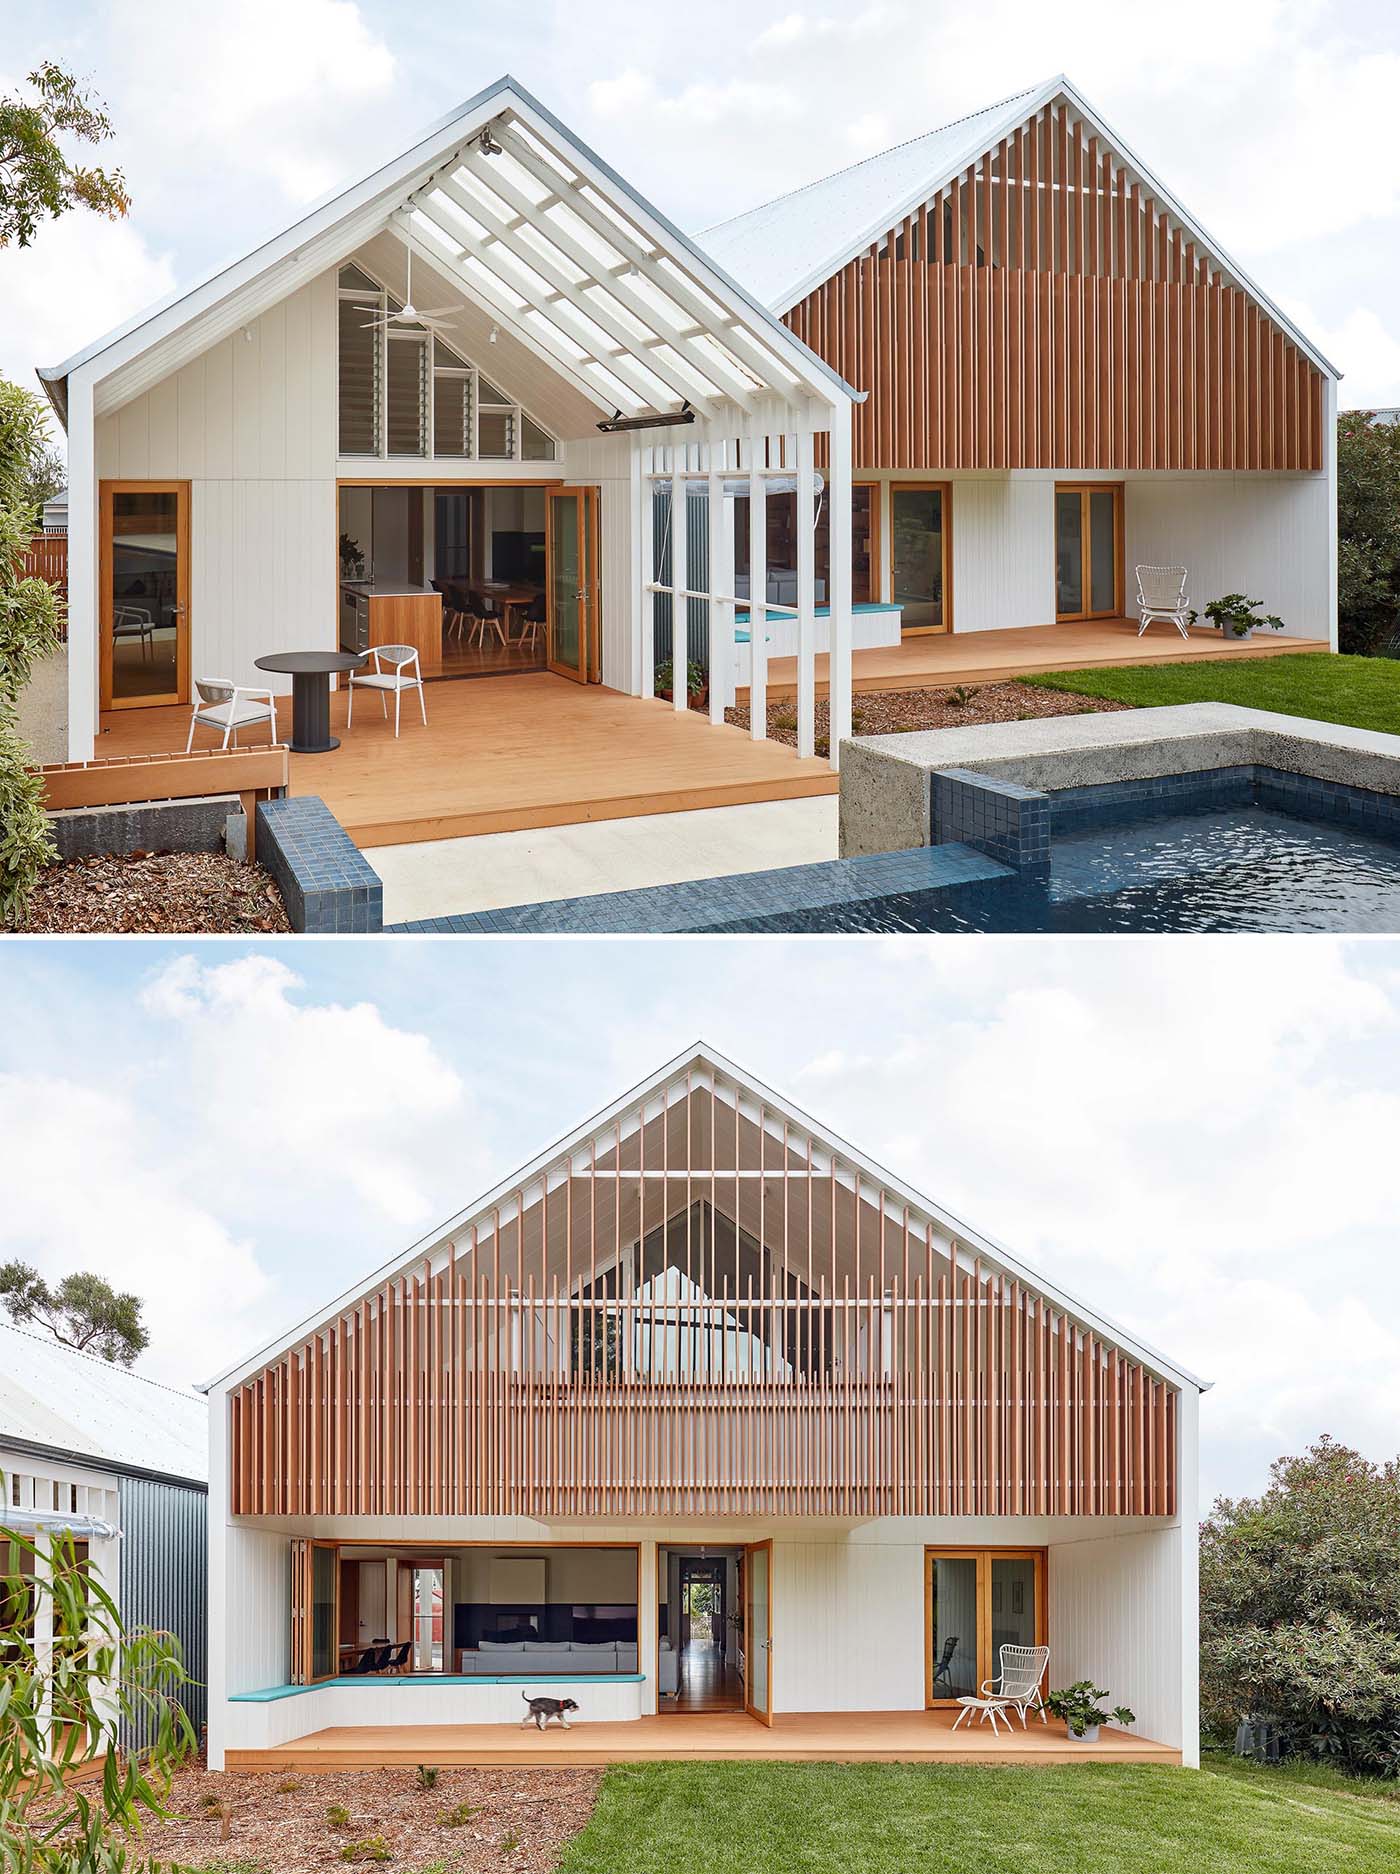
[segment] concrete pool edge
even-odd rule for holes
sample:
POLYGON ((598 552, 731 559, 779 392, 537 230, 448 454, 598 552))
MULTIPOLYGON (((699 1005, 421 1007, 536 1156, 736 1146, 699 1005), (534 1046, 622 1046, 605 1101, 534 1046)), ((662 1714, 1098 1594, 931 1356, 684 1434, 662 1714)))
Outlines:
POLYGON ((935 843, 934 776, 955 771, 1054 796, 1067 790, 1234 768, 1266 769, 1400 798, 1400 736, 1221 703, 1202 703, 852 739, 842 744, 838 851, 846 859, 935 843))

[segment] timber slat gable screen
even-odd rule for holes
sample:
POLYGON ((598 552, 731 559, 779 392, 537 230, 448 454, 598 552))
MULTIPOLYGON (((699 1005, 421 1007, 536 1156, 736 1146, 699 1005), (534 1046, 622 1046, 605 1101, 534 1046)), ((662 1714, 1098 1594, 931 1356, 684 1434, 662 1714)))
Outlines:
POLYGON ((1063 103, 1049 105, 783 315, 793 332, 869 397, 854 413, 854 457, 858 467, 1230 470, 1318 470, 1322 467, 1323 375, 1247 291, 1228 277, 1110 148, 1063 103))
POLYGON ((693 1068, 510 1190, 419 1265, 395 1275, 231 1392, 231 1510, 246 1515, 521 1515, 544 1518, 765 1513, 843 1517, 950 1514, 1172 1515, 1176 1509, 1177 1389, 1027 1288, 954 1244, 856 1165, 705 1067, 693 1068))

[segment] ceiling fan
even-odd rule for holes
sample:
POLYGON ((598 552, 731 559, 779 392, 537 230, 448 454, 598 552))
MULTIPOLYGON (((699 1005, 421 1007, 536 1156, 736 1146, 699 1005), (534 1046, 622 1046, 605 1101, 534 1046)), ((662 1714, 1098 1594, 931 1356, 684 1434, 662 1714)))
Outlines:
POLYGON ((435 330, 438 322, 450 314, 465 311, 467 307, 460 303, 439 308, 416 308, 412 296, 412 249, 405 247, 407 269, 405 303, 400 311, 387 311, 378 307, 362 305, 354 309, 373 314, 361 329, 388 329, 393 326, 424 326, 435 330))

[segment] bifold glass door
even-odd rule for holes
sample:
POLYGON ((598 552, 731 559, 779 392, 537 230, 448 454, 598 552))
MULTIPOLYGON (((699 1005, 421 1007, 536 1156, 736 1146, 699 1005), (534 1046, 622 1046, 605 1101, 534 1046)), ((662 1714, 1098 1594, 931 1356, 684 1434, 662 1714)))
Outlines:
POLYGON ((548 491, 548 668, 583 684, 597 677, 598 635, 597 492, 594 488, 568 488, 548 491))
POLYGON ((1121 609, 1121 581, 1120 576, 1121 488, 1115 485, 1087 487, 1056 487, 1055 506, 1056 612, 1058 620, 1119 616, 1121 609))
POLYGON ((926 1557, 926 1691, 929 1705, 951 1703, 963 1696, 976 1694, 981 1684, 997 1675, 1001 1646, 1045 1644, 1044 1552, 1040 1551, 982 1550, 928 1550, 926 1557))
POLYGON ((771 1614, 771 1541, 746 1545, 744 1557, 743 1584, 745 1607, 745 1710, 752 1716, 769 1725, 772 1719, 771 1653, 772 1649, 771 1614))

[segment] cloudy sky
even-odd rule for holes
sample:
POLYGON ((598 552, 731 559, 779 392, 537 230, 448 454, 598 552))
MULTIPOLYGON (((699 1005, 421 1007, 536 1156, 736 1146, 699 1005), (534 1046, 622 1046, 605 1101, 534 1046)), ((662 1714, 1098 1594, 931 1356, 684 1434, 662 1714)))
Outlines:
POLYGON ((311 200, 405 146, 413 132, 509 69, 659 205, 692 231, 1062 70, 1346 374, 1342 405, 1400 401, 1400 147, 1393 126, 1400 91, 1400 8, 1378 0, 1148 0, 1041 5, 1039 0, 859 0, 807 9, 782 0, 593 0, 593 4, 466 0, 230 0, 216 8, 177 0, 0 0, 0 91, 10 90, 41 57, 54 56, 96 81, 119 129, 112 155, 125 170, 136 205, 129 224, 111 228, 76 216, 46 232, 30 252, 0 254, 0 371, 30 382, 35 364, 56 362, 139 307, 282 225, 311 200))
POLYGON ((1393 1156, 1400 1133, 1400 946, 1385 940, 1203 938, 1161 940, 803 940, 262 945, 15 941, 4 945, 6 1020, 0 1030, 0 1129, 7 1165, 0 1257, 23 1256, 51 1275, 90 1267, 144 1296, 153 1342, 142 1369, 177 1383, 206 1378, 324 1303, 701 1035, 919 1188, 1214 1384, 1203 1405, 1204 1476, 1209 1493, 1258 1488, 1270 1460, 1326 1431, 1382 1458, 1400 1445, 1400 1209, 1393 1156))

